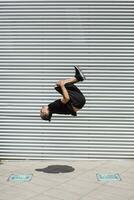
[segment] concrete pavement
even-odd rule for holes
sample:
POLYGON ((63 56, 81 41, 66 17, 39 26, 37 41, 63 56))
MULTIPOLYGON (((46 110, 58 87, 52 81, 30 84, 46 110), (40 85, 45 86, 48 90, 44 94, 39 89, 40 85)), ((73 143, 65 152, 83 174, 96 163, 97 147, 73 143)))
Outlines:
POLYGON ((134 160, 103 160, 75 161, 70 161, 62 160, 64 161, 52 160, 47 160, 43 161, 2 161, 3 164, 0 164, 0 200, 116 200, 134 200, 134 160), (47 167, 51 165, 67 165, 73 167, 74 171, 67 173, 56 173, 58 174, 50 173, 44 173, 40 171, 36 171, 36 169, 42 169, 47 167), (96 179, 96 173, 119 173, 122 179, 121 181, 113 182, 101 182, 96 179), (11 182, 7 181, 8 177, 12 174, 32 174, 33 174, 32 180, 29 182, 20 183, 18 182, 11 182))

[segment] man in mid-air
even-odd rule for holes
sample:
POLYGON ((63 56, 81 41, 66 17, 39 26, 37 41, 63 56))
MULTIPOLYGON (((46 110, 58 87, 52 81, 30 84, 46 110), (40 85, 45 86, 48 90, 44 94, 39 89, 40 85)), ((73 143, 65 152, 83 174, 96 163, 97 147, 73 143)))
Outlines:
POLYGON ((62 98, 55 101, 46 106, 42 106, 41 110, 40 111, 40 117, 44 120, 52 121, 51 120, 52 116, 54 113, 59 114, 61 114, 77 116, 77 112, 85 105, 86 101, 86 100, 83 94, 74 84, 80 81, 84 81, 85 79, 85 77, 81 70, 77 67, 75 65, 75 75, 74 77, 63 80, 59 80, 56 84, 57 85, 55 88, 62 96, 62 98))

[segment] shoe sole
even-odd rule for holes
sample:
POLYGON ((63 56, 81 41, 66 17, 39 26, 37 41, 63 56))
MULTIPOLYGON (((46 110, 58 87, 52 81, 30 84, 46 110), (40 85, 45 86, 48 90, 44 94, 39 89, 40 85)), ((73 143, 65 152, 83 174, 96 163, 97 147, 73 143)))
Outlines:
POLYGON ((80 68, 76 66, 75 66, 78 70, 80 74, 84 81, 85 79, 86 81, 86 78, 84 74, 80 68))

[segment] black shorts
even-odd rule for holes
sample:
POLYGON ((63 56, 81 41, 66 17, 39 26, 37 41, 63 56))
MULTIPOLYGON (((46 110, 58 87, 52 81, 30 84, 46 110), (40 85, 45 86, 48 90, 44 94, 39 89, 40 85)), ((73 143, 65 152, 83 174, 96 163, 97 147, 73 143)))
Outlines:
MULTIPOLYGON (((73 84, 65 84, 65 86, 68 92, 73 106, 79 109, 80 109, 85 105, 86 101, 86 100, 82 92, 73 84)), ((56 91, 57 91, 61 94, 62 94, 62 90, 61 90, 60 86, 56 86, 58 87, 55 87, 56 91)))

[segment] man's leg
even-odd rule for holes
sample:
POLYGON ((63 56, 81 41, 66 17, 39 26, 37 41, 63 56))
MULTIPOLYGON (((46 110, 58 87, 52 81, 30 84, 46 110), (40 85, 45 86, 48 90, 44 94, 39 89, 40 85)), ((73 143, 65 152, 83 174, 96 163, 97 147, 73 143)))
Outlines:
MULTIPOLYGON (((76 87, 77 86, 73 84, 79 81, 74 77, 71 78, 70 78, 63 80, 65 84, 66 89, 71 91, 75 91, 79 93, 81 93, 81 91, 76 87)), ((61 95, 62 93, 60 86, 59 87, 58 82, 56 88, 55 86, 56 91, 58 91, 61 95)))
MULTIPOLYGON (((75 70, 75 76, 74 77, 63 80, 64 82, 64 84, 72 84, 76 83, 80 81, 84 81, 85 79, 85 77, 81 70, 78 68, 80 67, 74 66, 75 70)), ((58 83, 61 81, 58 81, 57 84, 58 86, 58 83)))
MULTIPOLYGON (((74 77, 72 77, 70 78, 62 80, 64 81, 64 84, 73 84, 78 82, 78 80, 74 77)), ((58 87, 60 81, 58 81, 57 84, 58 87)))
MULTIPOLYGON (((77 82, 85 80, 85 77, 81 70, 77 67, 73 67, 75 68, 75 76, 61 81, 65 81, 64 82, 64 84, 67 90, 68 89, 74 91, 80 92, 80 91, 74 84, 74 83, 78 83, 77 82)), ((56 87, 55 88, 59 93, 63 93, 61 91, 61 88, 59 86, 60 84, 59 83, 60 81, 58 81, 56 85, 58 86, 56 87)))

